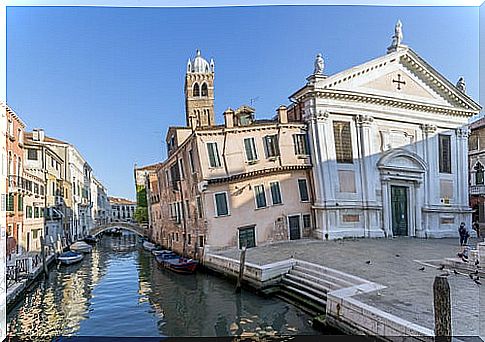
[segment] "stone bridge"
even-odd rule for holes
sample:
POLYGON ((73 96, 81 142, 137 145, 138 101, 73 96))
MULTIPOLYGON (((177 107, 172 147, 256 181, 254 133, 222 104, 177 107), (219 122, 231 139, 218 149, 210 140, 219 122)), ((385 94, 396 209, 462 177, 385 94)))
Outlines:
POLYGON ((142 237, 146 237, 146 228, 136 224, 124 222, 110 222, 110 223, 102 225, 95 226, 95 227, 91 229, 90 234, 94 236, 95 236, 102 232, 115 228, 119 228, 127 230, 132 232, 142 237))

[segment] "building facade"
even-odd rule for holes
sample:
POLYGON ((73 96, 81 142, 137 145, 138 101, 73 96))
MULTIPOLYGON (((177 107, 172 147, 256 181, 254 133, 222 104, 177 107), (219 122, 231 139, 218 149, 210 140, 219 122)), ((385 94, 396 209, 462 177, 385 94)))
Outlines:
POLYGON ((470 205, 473 210, 472 221, 477 221, 481 223, 485 223, 485 184, 484 180, 485 160, 485 118, 482 118, 469 125, 470 133, 468 142, 469 150, 469 185, 470 205))
POLYGON ((134 202, 124 198, 114 197, 108 197, 108 199, 110 206, 111 215, 110 222, 123 222, 134 223, 136 218, 134 218, 136 207, 136 202, 134 202))
POLYGON ((23 248, 20 243, 23 233, 23 207, 24 191, 25 187, 23 175, 24 133, 25 125, 18 115, 14 111, 7 107, 6 113, 7 123, 6 138, 7 160, 7 190, 6 207, 7 215, 6 219, 7 231, 7 250, 6 248, 7 255, 14 254, 22 254, 23 248))
POLYGON ((276 116, 268 120, 257 120, 252 107, 242 106, 236 110, 229 109, 224 113, 225 123, 217 126, 214 119, 214 62, 207 62, 198 51, 194 60, 188 60, 185 86, 187 127, 169 127, 166 138, 168 157, 157 168, 157 178, 149 177, 150 183, 152 207, 150 224, 153 228, 152 239, 163 246, 185 255, 200 258, 207 247, 216 248, 232 246, 251 247, 268 242, 295 239, 312 235, 313 223, 311 212, 312 198, 310 172, 311 167, 305 124, 284 106, 280 107, 276 116))
POLYGON ((405 236, 428 237, 446 237, 457 236, 457 228, 462 220, 470 227, 471 213, 468 203, 468 175, 467 120, 479 112, 480 106, 466 94, 462 80, 455 87, 411 49, 401 43, 400 26, 396 26, 396 36, 384 56, 330 76, 323 74, 323 60, 317 56, 314 73, 307 79, 307 83, 290 97, 308 124, 315 185, 315 210, 317 234, 320 238, 405 236))

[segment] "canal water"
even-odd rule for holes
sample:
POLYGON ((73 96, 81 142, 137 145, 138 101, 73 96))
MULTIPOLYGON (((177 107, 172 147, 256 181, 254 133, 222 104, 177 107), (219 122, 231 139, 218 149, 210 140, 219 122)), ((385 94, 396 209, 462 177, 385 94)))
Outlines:
POLYGON ((9 336, 29 337, 80 336, 144 336, 148 337, 171 336, 266 336, 311 335, 320 334, 309 325, 311 317, 295 307, 278 299, 266 299, 244 290, 239 294, 234 293, 234 284, 218 277, 199 272, 194 275, 181 275, 159 268, 153 256, 142 248, 135 235, 128 234, 121 237, 104 236, 89 255, 80 263, 68 266, 55 266, 48 277, 30 290, 25 297, 7 316, 9 336))

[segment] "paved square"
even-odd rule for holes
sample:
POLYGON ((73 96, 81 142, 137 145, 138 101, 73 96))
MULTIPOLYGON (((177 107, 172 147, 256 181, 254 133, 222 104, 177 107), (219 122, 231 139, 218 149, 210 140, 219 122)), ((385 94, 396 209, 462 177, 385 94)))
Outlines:
MULTIPOLYGON (((266 264, 286 259, 291 257, 326 266, 387 286, 387 288, 376 292, 354 296, 359 300, 387 312, 430 329, 434 329, 433 288, 434 277, 444 272, 433 267, 425 266, 425 271, 419 270, 423 265, 416 261, 440 260, 455 256, 460 249, 458 239, 421 239, 404 237, 388 239, 349 239, 329 241, 306 240, 288 241, 247 249, 246 262, 258 264, 266 264), (370 264, 365 263, 370 260, 370 264)), ((483 289, 485 282, 480 286, 474 283, 467 275, 456 275, 452 273, 449 278, 452 295, 453 335, 474 335, 485 336, 485 295, 483 289)), ((239 259, 239 251, 236 247, 211 253, 239 259)), ((476 240, 472 239, 471 246, 476 246, 476 240)))

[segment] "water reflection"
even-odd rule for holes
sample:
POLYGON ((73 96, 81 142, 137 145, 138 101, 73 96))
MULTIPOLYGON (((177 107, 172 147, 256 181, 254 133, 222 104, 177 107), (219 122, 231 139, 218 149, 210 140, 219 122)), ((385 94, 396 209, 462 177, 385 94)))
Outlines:
POLYGON ((47 279, 34 288, 26 297, 8 316, 9 334, 13 336, 57 336, 62 335, 103 336, 267 336, 317 333, 308 324, 309 316, 288 304, 276 299, 265 299, 244 291, 239 294, 234 294, 234 284, 222 279, 199 272, 194 275, 181 275, 159 268, 152 255, 141 248, 133 234, 120 237, 104 237, 81 263, 69 266, 58 266, 47 279))

